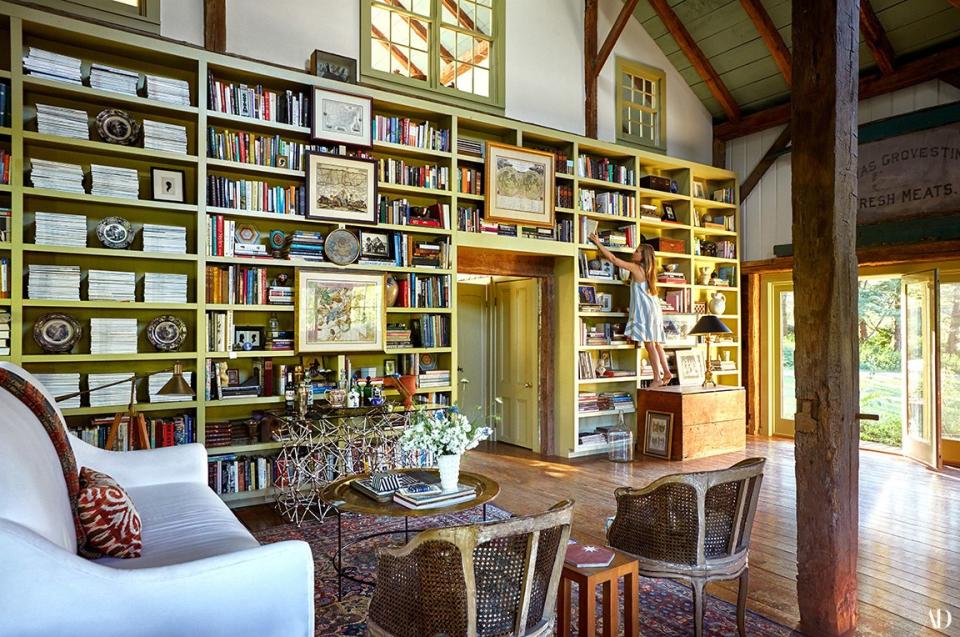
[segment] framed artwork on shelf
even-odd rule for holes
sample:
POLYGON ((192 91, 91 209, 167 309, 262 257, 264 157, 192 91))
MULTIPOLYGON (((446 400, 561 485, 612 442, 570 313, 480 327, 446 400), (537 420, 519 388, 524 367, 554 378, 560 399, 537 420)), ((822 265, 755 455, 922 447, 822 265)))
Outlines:
POLYGON ((306 157, 306 216, 310 218, 340 222, 377 224, 377 164, 375 159, 345 157, 316 152, 307 152, 306 157))
POLYGON ((645 417, 645 426, 643 450, 644 455, 670 460, 672 441, 673 413, 648 410, 645 417))
POLYGON ((396 374, 396 359, 384 359, 384 371, 383 373, 385 377, 390 377, 396 374))
POLYGON ((679 385, 692 385, 704 383, 705 367, 704 355, 702 351, 698 349, 690 349, 676 351, 676 363, 678 374, 679 385))
POLYGON ((668 345, 673 346, 691 346, 696 345, 696 337, 688 335, 690 331, 696 323, 697 318, 697 314, 663 314, 663 321, 664 329, 668 345))
POLYGON ((597 303, 597 298, 596 287, 591 285, 578 285, 579 304, 596 305, 597 303))
POLYGON ((662 203, 662 215, 661 219, 664 221, 677 222, 677 217, 674 209, 671 203, 662 203))
POLYGON ((516 224, 531 227, 554 227, 554 206, 555 156, 551 153, 491 142, 486 142, 486 172, 488 185, 486 189, 484 217, 489 221, 507 224, 516 224))
POLYGON ((371 124, 372 102, 368 97, 357 96, 314 87, 312 125, 311 134, 313 139, 354 146, 370 147, 372 143, 372 128, 371 124))
POLYGON ((357 60, 352 58, 335 54, 320 50, 313 50, 310 61, 310 68, 317 77, 353 84, 357 84, 357 60))
POLYGON ((183 170, 154 168, 151 171, 152 196, 154 200, 181 203, 185 202, 185 189, 184 184, 185 174, 183 170))
POLYGON ((376 351, 383 349, 383 326, 385 313, 383 276, 348 273, 336 273, 298 268, 296 272, 296 300, 297 352, 308 352, 376 351))
POLYGON ((253 326, 236 326, 234 329, 234 350, 241 351, 245 351, 262 350, 264 346, 264 331, 263 327, 253 326))
POLYGON ((596 295, 597 301, 600 306, 600 310, 603 312, 612 312, 612 294, 606 293, 597 293, 596 295))
POLYGON ((390 258, 390 236, 386 233, 373 232, 365 230, 359 230, 360 256, 372 259, 388 261, 390 258))
POLYGON ((705 198, 705 186, 704 182, 695 180, 693 182, 693 197, 702 199, 705 198))

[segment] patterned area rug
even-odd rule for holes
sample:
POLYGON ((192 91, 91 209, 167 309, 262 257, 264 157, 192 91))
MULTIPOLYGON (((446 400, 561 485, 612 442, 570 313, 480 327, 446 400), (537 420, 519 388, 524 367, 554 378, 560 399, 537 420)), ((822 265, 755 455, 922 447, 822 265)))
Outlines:
MULTIPOLYGON (((403 520, 344 514, 342 531, 344 545, 362 536, 387 530, 399 531, 397 535, 377 537, 362 541, 344 551, 343 562, 349 573, 368 582, 359 583, 343 578, 343 599, 338 601, 337 575, 331 560, 337 549, 337 523, 335 515, 330 515, 324 522, 310 521, 298 528, 295 524, 283 524, 254 534, 262 544, 294 539, 303 540, 310 544, 315 558, 316 636, 365 636, 365 619, 376 576, 377 547, 403 543, 403 520)), ((693 635, 692 602, 690 589, 674 581, 640 578, 640 634, 644 636, 676 637, 693 635)), ((737 636, 735 606, 721 600, 708 596, 705 620, 705 634, 711 637, 737 636)), ((410 528, 450 526, 480 522, 482 511, 478 508, 470 511, 424 519, 410 519, 410 528)), ((747 610, 747 632, 752 637, 786 637, 800 634, 747 610)), ((501 519, 509 517, 508 512, 488 504, 488 519, 501 519)), ((576 615, 576 587, 574 587, 574 626, 576 615)))

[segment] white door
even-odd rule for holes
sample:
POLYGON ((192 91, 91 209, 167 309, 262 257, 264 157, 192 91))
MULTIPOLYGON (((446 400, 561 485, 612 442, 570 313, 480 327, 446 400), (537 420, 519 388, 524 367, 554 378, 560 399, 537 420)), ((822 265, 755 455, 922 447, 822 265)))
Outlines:
POLYGON ((496 411, 489 404, 488 377, 488 361, 490 357, 489 328, 487 317, 487 304, 488 286, 462 283, 458 287, 457 319, 458 325, 458 367, 459 389, 458 400, 461 410, 470 418, 485 418, 496 411))
POLYGON ((902 367, 904 382, 904 416, 902 420, 903 433, 902 437, 904 454, 935 469, 941 468, 940 439, 941 435, 939 378, 938 295, 938 275, 936 270, 902 277, 901 321, 902 325, 902 367))
POLYGON ((498 426, 500 441, 535 450, 539 450, 539 412, 538 408, 539 384, 539 284, 534 278, 494 284, 494 316, 495 360, 494 391, 502 400, 502 419, 498 426))

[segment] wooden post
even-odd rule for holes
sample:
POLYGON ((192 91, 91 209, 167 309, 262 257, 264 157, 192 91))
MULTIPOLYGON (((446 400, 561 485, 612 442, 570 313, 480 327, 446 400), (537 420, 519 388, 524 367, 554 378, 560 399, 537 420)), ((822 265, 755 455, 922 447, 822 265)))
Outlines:
POLYGON ((598 11, 598 0, 584 0, 584 54, 585 122, 585 136, 593 138, 597 138, 597 110, 598 88, 598 73, 594 73, 594 65, 597 55, 597 33, 598 11))
POLYGON ((830 637, 854 634, 857 622, 858 480, 858 374, 856 224, 859 0, 807 0, 793 3, 792 185, 796 346, 795 359, 797 404, 796 441, 798 598, 802 631, 806 634, 830 637))
POLYGON ((226 52, 226 0, 204 0, 204 48, 213 52, 222 53, 226 52))

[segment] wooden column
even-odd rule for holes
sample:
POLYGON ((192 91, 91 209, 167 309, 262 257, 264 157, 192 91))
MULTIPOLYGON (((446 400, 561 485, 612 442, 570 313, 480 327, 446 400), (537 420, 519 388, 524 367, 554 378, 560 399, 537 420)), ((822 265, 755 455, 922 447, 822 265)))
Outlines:
POLYGON ((226 50, 226 0, 204 0, 204 48, 213 52, 224 53, 226 50))
POLYGON ((597 110, 598 88, 598 73, 594 73, 594 66, 598 50, 597 46, 598 0, 584 0, 584 77, 585 99, 585 136, 593 138, 597 138, 597 110))
POLYGON ((858 475, 858 374, 856 224, 859 0, 807 0, 793 3, 792 187, 796 342, 795 360, 797 405, 796 440, 798 599, 803 633, 825 637, 854 634, 857 623, 858 475))

